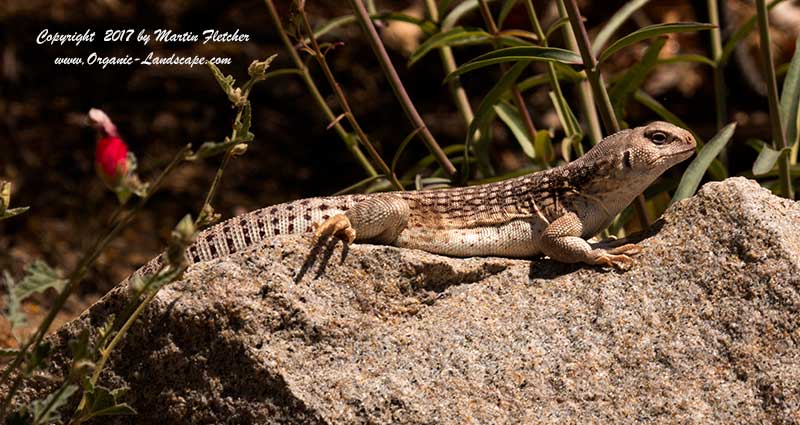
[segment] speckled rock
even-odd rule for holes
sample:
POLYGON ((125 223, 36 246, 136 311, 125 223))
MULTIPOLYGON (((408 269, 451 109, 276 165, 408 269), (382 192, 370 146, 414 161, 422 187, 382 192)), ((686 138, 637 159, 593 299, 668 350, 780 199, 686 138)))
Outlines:
MULTIPOLYGON (((248 252, 193 267, 182 280, 163 289, 112 359, 102 382, 132 387, 127 399, 140 415, 116 419, 119 423, 217 423, 452 424, 475 423, 800 423, 800 204, 775 197, 750 180, 734 178, 705 185, 696 196, 673 205, 650 233, 641 236, 644 249, 635 266, 623 272, 554 263, 544 258, 528 261, 493 258, 457 259, 383 246, 321 247, 310 253, 308 237, 279 237, 248 252)), ((96 326, 125 302, 117 289, 53 337, 57 347, 88 325, 96 326)), ((31 380, 22 393, 21 401, 51 387, 45 380, 31 380)))

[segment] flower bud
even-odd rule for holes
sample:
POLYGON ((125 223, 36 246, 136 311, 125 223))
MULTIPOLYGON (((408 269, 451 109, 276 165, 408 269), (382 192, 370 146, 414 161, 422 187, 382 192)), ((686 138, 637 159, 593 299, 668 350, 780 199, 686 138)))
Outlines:
POLYGON ((122 179, 126 174, 128 170, 128 149, 126 144, 118 136, 104 136, 97 140, 95 155, 95 165, 97 172, 104 182, 112 188, 118 186, 122 179))

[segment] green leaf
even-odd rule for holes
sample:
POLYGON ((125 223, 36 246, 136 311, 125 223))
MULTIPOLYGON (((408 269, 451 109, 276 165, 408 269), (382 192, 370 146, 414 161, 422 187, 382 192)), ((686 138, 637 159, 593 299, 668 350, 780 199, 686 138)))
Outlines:
POLYGON ((549 130, 538 130, 535 137, 534 144, 536 155, 544 161, 542 162, 549 163, 554 159, 555 155, 552 143, 552 137, 549 130))
POLYGON ((699 63, 711 66, 712 68, 716 67, 716 63, 712 60, 702 55, 694 54, 680 54, 678 55, 674 55, 667 58, 661 59, 658 60, 658 64, 664 64, 684 62, 688 62, 699 63))
POLYGON ((69 399, 78 389, 77 385, 65 383, 63 386, 43 399, 32 402, 30 408, 33 415, 33 420, 32 424, 36 425, 40 424, 42 425, 61 422, 61 417, 58 411, 61 407, 65 406, 69 399))
POLYGON ((42 260, 37 260, 26 267, 26 276, 17 284, 13 288, 15 295, 20 301, 35 293, 40 293, 50 288, 53 288, 60 292, 68 280, 61 278, 57 271, 53 269, 42 260))
POLYGON ((340 27, 356 22, 356 17, 353 15, 343 15, 326 21, 325 23, 314 30, 314 34, 315 38, 319 38, 332 31, 340 27))
POLYGON ((8 293, 5 299, 5 303, 4 314, 9 323, 12 330, 24 326, 27 322, 27 318, 21 307, 21 299, 19 298, 14 290, 15 286, 16 286, 12 277, 8 271, 4 271, 4 280, 8 293))
MULTIPOLYGON (((529 65, 530 61, 519 61, 506 72, 482 100, 478 107, 472 122, 471 122, 467 133, 464 151, 465 153, 465 158, 468 158, 470 145, 474 134, 478 129, 483 127, 495 117, 494 106, 498 103, 503 94, 516 82, 519 76, 525 68, 529 65)), ((465 160, 463 164, 464 169, 462 174, 465 178, 469 176, 468 169, 469 160, 465 160)))
POLYGON ((244 141, 245 140, 239 138, 232 140, 226 137, 225 142, 204 142, 196 152, 186 158, 189 161, 193 161, 215 156, 225 152, 236 145, 244 141))
POLYGON ((487 120, 482 123, 475 135, 475 139, 473 143, 473 150, 478 169, 482 175, 487 176, 495 175, 495 172, 492 166, 490 158, 490 148, 492 141, 492 120, 487 120))
MULTIPOLYGON (((478 8, 479 4, 478 0, 468 0, 460 2, 449 14, 441 21, 441 28, 444 30, 455 27, 457 22, 466 14, 478 8)), ((495 0, 487 0, 487 3, 494 1, 495 0)), ((446 8, 439 8, 443 11, 446 8)))
POLYGON ((538 42, 539 40, 538 36, 534 33, 529 31, 518 29, 509 29, 500 31, 497 33, 497 37, 510 46, 521 47, 534 46, 533 42, 538 42), (524 41, 526 40, 532 40, 530 41, 524 41))
POLYGON ((572 149, 571 148, 581 141, 578 134, 570 136, 564 137, 561 142, 560 146, 562 157, 565 162, 570 162, 572 157, 571 153, 572 149))
POLYGON ((630 96, 633 93, 638 89, 645 80, 647 76, 656 64, 660 53, 667 40, 666 37, 658 37, 647 49, 642 58, 638 62, 628 69, 623 76, 609 91, 609 96, 615 111, 618 117, 625 116, 624 112, 630 96))
POLYGON ((752 167, 752 173, 756 176, 764 175, 770 172, 780 157, 784 154, 787 154, 792 150, 788 147, 784 148, 780 150, 776 150, 767 144, 764 144, 757 158, 752 167))
MULTIPOLYGON (((559 63, 555 63, 556 72, 556 76, 559 81, 563 81, 571 83, 579 82, 584 80, 584 73, 575 71, 570 67, 559 63)), ((549 76, 545 73, 543 73, 524 79, 517 84, 517 88, 522 92, 545 84, 549 84, 550 82, 549 76)))
POLYGON ((392 160, 390 169, 392 173, 395 173, 397 163, 402 153, 410 142, 418 132, 422 130, 422 126, 413 131, 402 141, 395 154, 392 160))
MULTIPOLYGON (((527 78, 521 81, 517 85, 517 89, 521 92, 544 85, 550 83, 549 75, 545 74, 539 74, 527 78)), ((556 75, 560 82, 564 80, 560 75, 556 75)))
POLYGON ((126 403, 120 403, 118 399, 123 396, 128 388, 119 388, 112 391, 100 385, 93 385, 88 380, 84 382, 87 409, 81 418, 85 421, 96 417, 105 416, 128 415, 137 415, 136 410, 126 403))
POLYGON ((518 109, 514 106, 506 102, 500 102, 494 106, 495 113, 509 128, 525 154, 532 159, 536 158, 536 154, 533 142, 530 138, 527 131, 522 118, 519 113, 518 109))
POLYGON ((447 31, 438 33, 429 38, 415 50, 409 58, 408 66, 411 66, 418 61, 432 50, 447 46, 455 46, 481 44, 492 42, 492 36, 488 33, 480 29, 470 29, 461 27, 457 27, 447 31))
POLYGON ((601 31, 597 34, 591 47, 592 54, 596 56, 606 44, 611 37, 633 13, 644 5, 650 1, 648 0, 633 0, 628 2, 619 9, 608 21, 601 31))
POLYGON ((531 61, 548 62, 559 62, 569 64, 581 64, 581 58, 576 53, 564 49, 548 47, 509 47, 495 50, 486 54, 477 57, 467 62, 451 73, 446 77, 445 82, 453 78, 464 73, 487 66, 504 62, 515 62, 524 61, 527 63, 531 61))
POLYGON ((673 203, 691 196, 695 193, 706 171, 717 156, 724 148, 734 133, 736 126, 735 122, 727 125, 720 130, 700 151, 697 156, 691 163, 683 175, 674 195, 671 202, 673 203))
MULTIPOLYGON (((752 16, 733 33, 723 47, 722 53, 718 61, 718 66, 722 67, 727 63, 739 42, 744 38, 755 28, 757 15, 752 11, 752 16)), ((776 0, 767 5, 767 9, 769 10, 786 0, 776 0)))
POLYGON ((781 122, 784 124, 787 143, 788 147, 798 143, 798 120, 800 120, 800 39, 799 36, 796 41, 796 48, 784 81, 781 93, 780 104, 780 108, 781 122))
POLYGON ((550 38, 553 32, 554 32, 563 26, 567 25, 569 22, 569 18, 567 17, 562 17, 552 23, 548 28, 545 33, 545 38, 548 39, 550 38))
POLYGON ((716 28, 716 26, 708 23, 684 22, 668 23, 651 25, 640 29, 621 38, 613 43, 600 54, 599 61, 600 63, 618 51, 624 48, 640 41, 664 34, 687 32, 716 28))
POLYGON ((232 94, 233 86, 235 83, 235 79, 230 75, 224 76, 220 69, 214 64, 208 60, 207 64, 211 71, 214 77, 224 92, 228 95, 232 94))
MULTIPOLYGON (((677 126, 688 129, 689 126, 665 107, 661 103, 642 90, 637 90, 633 97, 641 104, 657 114, 664 120, 669 122, 677 126)), ((703 141, 695 136, 699 143, 703 141)))
POLYGON ((234 123, 234 127, 236 131, 237 136, 243 134, 248 135, 251 125, 251 106, 249 101, 246 101, 242 109, 241 118, 234 123))
POLYGON ((565 131, 567 137, 572 142, 579 143, 583 138, 581 128, 574 113, 570 107, 568 102, 563 97, 559 97, 554 91, 550 91, 548 94, 561 123, 565 131))

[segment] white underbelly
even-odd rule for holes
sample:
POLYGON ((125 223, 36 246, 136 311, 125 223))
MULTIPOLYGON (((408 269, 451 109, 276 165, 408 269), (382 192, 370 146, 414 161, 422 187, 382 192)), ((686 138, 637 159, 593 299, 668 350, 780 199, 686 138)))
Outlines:
POLYGON ((433 253, 462 257, 477 256, 530 257, 542 253, 537 245, 539 237, 543 229, 541 225, 521 220, 517 220, 506 224, 495 226, 485 226, 462 229, 430 229, 422 227, 404 229, 393 244, 397 246, 418 249, 433 253))

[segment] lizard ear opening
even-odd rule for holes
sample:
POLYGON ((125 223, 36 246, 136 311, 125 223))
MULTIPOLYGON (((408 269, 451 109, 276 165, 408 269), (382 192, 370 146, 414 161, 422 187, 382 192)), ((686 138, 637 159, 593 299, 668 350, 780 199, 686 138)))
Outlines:
POLYGON ((625 150, 623 153, 622 161, 624 168, 629 169, 633 168, 633 166, 631 160, 631 154, 629 150, 625 150))

